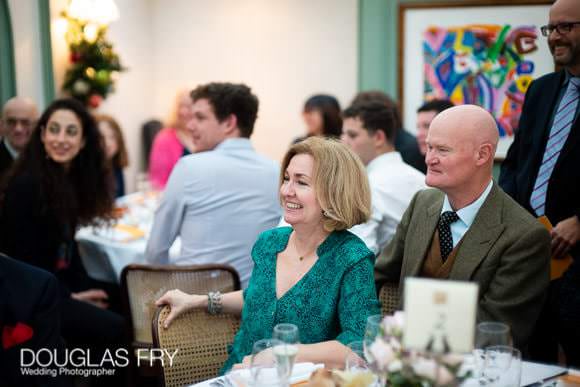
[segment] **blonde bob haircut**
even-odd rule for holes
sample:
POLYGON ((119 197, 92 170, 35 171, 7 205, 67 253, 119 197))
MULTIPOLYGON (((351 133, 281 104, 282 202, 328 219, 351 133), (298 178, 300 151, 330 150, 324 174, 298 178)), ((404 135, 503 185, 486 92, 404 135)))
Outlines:
POLYGON ((335 140, 313 136, 291 146, 284 157, 281 168, 280 187, 283 183, 286 170, 292 158, 297 155, 306 154, 312 156, 314 163, 313 178, 316 197, 323 211, 323 226, 326 231, 343 230, 365 222, 369 219, 371 210, 371 195, 366 171, 360 159, 346 146, 335 140))

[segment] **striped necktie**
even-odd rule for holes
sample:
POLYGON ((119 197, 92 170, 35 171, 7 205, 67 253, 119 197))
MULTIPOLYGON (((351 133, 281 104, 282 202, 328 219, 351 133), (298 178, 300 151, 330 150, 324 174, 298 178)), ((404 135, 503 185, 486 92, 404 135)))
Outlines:
POLYGON ((549 136, 543 156, 542 163, 538 172, 530 199, 530 203, 537 216, 541 216, 545 214, 545 204, 547 191, 550 177, 563 147, 571 130, 578 104, 580 83, 580 78, 570 78, 568 87, 558 107, 549 136))

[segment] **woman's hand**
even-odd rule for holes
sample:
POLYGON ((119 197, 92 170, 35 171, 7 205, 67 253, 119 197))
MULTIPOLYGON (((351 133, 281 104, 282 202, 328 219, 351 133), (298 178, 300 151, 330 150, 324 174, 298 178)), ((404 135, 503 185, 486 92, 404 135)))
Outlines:
POLYGON ((107 299, 108 301, 108 295, 103 290, 99 289, 91 289, 75 293, 71 293, 71 298, 79 301, 86 302, 92 304, 97 307, 104 309, 108 308, 107 299))
POLYGON ((189 310, 198 308, 202 308, 207 305, 207 296, 197 295, 191 295, 176 289, 167 292, 154 303, 158 306, 167 305, 170 307, 170 312, 163 324, 164 328, 168 328, 170 324, 176 317, 189 310))

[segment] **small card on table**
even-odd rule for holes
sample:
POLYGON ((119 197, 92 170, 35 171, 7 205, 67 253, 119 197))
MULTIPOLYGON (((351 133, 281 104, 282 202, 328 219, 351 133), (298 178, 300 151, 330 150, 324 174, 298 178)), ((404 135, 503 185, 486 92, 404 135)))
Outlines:
POLYGON ((474 333, 476 321, 476 312, 478 293, 478 285, 474 283, 445 280, 439 280, 419 278, 407 278, 405 282, 405 298, 404 302, 405 322, 403 341, 405 347, 414 349, 440 353, 446 352, 463 353, 471 351, 474 343, 474 333))

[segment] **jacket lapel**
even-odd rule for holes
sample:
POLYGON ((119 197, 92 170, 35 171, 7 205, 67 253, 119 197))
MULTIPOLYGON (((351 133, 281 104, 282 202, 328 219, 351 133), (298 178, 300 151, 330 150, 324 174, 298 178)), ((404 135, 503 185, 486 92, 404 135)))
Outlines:
POLYGON ((503 201, 496 183, 494 183, 489 195, 486 199, 475 218, 471 226, 463 237, 463 241, 450 274, 450 279, 467 281, 471 280, 474 272, 479 266, 481 262, 487 255, 490 249, 502 233, 505 227, 502 223, 501 217, 503 201))
POLYGON ((418 276, 420 272, 422 265, 436 228, 443 203, 444 196, 442 194, 436 201, 422 210, 426 212, 425 219, 418 222, 419 223, 414 234, 408 236, 412 238, 412 243, 407 245, 412 247, 411 250, 407 256, 408 258, 405 270, 410 276, 418 276))

